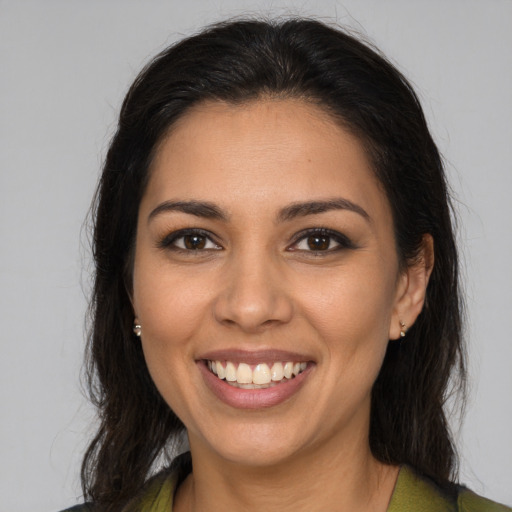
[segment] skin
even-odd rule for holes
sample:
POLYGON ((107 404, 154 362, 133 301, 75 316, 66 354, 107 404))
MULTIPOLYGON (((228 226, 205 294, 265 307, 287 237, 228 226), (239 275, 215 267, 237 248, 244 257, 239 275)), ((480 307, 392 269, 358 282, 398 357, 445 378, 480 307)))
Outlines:
POLYGON ((292 99, 262 99, 239 106, 214 101, 196 106, 179 121, 159 147, 140 208, 138 220, 132 298, 135 316, 142 327, 141 340, 149 371, 162 396, 187 427, 195 470, 178 490, 174 507, 176 511, 245 510, 352 510, 386 511, 399 468, 382 465, 372 457, 368 442, 371 388, 379 372, 389 340, 400 338, 400 320, 410 327, 421 310, 432 262, 431 240, 426 239, 423 255, 404 270, 398 264, 390 207, 360 142, 316 106, 292 99), (276 406, 245 410, 230 406, 218 399, 206 384, 196 361, 208 351, 234 348, 249 351, 275 349, 297 352, 310 362, 310 370, 298 392, 276 406), (299 202, 332 200, 342 198, 360 209, 335 209, 282 219, 281 210, 299 202), (214 203, 226 219, 210 218, 174 210, 154 210, 167 201, 194 201, 214 203), (196 228, 208 233, 202 249, 184 250, 186 239, 169 236, 185 228, 196 228), (305 229, 326 228, 342 235, 342 243, 324 236, 322 250, 300 235, 305 229))

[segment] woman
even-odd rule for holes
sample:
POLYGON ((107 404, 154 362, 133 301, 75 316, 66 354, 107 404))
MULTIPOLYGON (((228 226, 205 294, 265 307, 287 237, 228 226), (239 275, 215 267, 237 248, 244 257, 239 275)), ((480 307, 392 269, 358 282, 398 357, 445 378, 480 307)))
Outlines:
POLYGON ((92 395, 102 422, 83 462, 83 490, 92 510, 208 511, 213 510, 415 510, 508 510, 456 485, 456 457, 443 408, 450 381, 464 387, 464 362, 456 248, 442 163, 415 94, 404 78, 378 53, 343 32, 311 20, 277 22, 242 21, 218 25, 165 50, 142 71, 124 100, 117 132, 110 146, 97 196, 94 247, 96 266, 89 367, 92 395), (183 440, 184 431, 190 447, 167 468, 148 480, 183 440))

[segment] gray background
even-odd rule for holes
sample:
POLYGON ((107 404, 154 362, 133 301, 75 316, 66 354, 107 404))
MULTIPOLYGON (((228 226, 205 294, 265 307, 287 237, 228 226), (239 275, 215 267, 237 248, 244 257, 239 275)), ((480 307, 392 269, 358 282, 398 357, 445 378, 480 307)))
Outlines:
POLYGON ((0 0, 0 313, 1 338, 0 509, 5 511, 56 510, 77 501, 79 460, 91 430, 92 411, 81 394, 79 380, 90 266, 86 235, 80 233, 123 94, 144 62, 167 44, 215 20, 239 14, 312 14, 356 28, 376 43, 415 84, 436 139, 446 159, 461 218, 460 242, 463 248, 468 305, 468 332, 470 351, 471 393, 464 427, 456 433, 462 456, 462 479, 476 491, 512 504, 512 345, 509 325, 512 315, 512 200, 512 2, 508 0, 408 0, 282 1, 191 0, 145 1, 0 0))

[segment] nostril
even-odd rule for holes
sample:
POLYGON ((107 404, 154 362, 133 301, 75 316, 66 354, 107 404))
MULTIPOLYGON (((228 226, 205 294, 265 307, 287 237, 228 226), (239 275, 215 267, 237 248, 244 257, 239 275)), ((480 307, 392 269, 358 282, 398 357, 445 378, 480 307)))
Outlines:
POLYGON ((247 332, 257 332, 270 327, 289 322, 292 316, 293 309, 290 298, 276 283, 276 279, 269 284, 267 279, 265 285, 261 284, 262 279, 246 276, 242 279, 235 280, 218 295, 213 305, 213 313, 216 320, 222 325, 227 327, 236 326, 247 332))

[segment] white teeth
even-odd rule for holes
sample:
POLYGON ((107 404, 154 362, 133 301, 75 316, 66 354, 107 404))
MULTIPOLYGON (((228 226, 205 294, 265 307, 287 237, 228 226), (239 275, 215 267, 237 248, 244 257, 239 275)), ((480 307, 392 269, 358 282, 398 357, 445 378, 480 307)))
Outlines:
POLYGON ((225 374, 225 379, 229 382, 234 382, 237 380, 236 369, 233 363, 229 362, 226 363, 225 374))
POLYGON ((223 380, 226 376, 226 371, 219 360, 214 363, 215 364, 217 372, 216 372, 218 377, 223 380))
POLYGON ((288 379, 289 379, 292 377, 293 373, 293 363, 291 362, 286 362, 283 369, 284 377, 288 379))
POLYGON ((252 373, 252 382, 255 384, 269 384, 271 381, 271 377, 270 370, 267 364, 263 363, 257 365, 252 373))
POLYGON ((236 372, 236 379, 238 383, 243 384, 251 384, 253 381, 253 377, 252 373, 253 373, 250 367, 250 366, 245 363, 240 363, 236 372))
POLYGON ((283 366, 281 362, 278 362, 274 363, 270 371, 271 375, 271 380, 274 381, 280 381, 283 379, 284 375, 283 370, 283 366))
POLYGON ((235 386, 246 389, 255 389, 266 388, 287 381, 301 373, 307 368, 307 362, 274 362, 271 367, 266 363, 260 363, 255 366, 254 371, 248 363, 240 363, 236 366, 234 362, 226 361, 223 367, 223 362, 208 360, 207 365, 210 370, 222 380, 225 380, 235 386))

